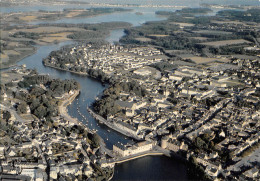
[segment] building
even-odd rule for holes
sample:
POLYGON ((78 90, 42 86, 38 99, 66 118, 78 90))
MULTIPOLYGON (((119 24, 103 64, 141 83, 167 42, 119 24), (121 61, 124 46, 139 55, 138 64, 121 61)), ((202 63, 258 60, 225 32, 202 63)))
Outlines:
POLYGON ((147 151, 152 150, 153 146, 154 145, 150 142, 148 141, 145 141, 137 143, 130 147, 126 147, 126 145, 113 145, 113 151, 117 153, 122 156, 127 156, 131 155, 136 154, 147 151))

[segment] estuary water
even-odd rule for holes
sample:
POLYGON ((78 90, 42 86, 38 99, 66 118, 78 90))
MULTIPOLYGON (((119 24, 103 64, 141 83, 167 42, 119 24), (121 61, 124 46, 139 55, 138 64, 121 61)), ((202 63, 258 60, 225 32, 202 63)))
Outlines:
MULTIPOLYGON (((38 50, 35 54, 28 57, 19 62, 18 65, 26 64, 27 68, 33 69, 35 68, 41 74, 48 74, 54 78, 67 79, 74 79, 80 83, 81 87, 81 91, 79 96, 68 107, 68 111, 71 116, 76 118, 81 121, 85 124, 92 129, 96 129, 98 134, 103 138, 108 148, 112 150, 112 145, 118 142, 124 144, 131 140, 123 135, 116 132, 103 125, 101 125, 87 112, 86 107, 94 102, 96 97, 101 94, 106 87, 99 82, 89 77, 58 70, 52 68, 46 67, 42 64, 42 59, 46 57, 52 51, 57 50, 63 46, 72 44, 72 41, 69 41, 47 46, 37 46, 38 50), (79 113, 78 109, 85 117, 84 119, 79 113)), ((150 156, 142 158, 119 164, 115 166, 115 172, 114 176, 112 180, 187 180, 187 174, 185 164, 173 158, 169 158, 165 156, 150 156)), ((117 39, 111 39, 113 41, 117 39)))
MULTIPOLYGON (((113 144, 119 143, 124 144, 132 140, 116 132, 103 125, 101 125, 87 112, 86 107, 94 102, 96 97, 101 94, 107 85, 103 85, 99 82, 89 77, 62 71, 47 67, 42 64, 42 59, 48 56, 51 51, 57 50, 66 45, 70 45, 76 42, 71 41, 67 41, 56 44, 44 46, 37 46, 37 52, 33 55, 27 57, 20 61, 18 65, 26 64, 27 68, 36 69, 41 74, 48 74, 54 78, 67 79, 74 79, 80 83, 81 87, 80 95, 68 107, 68 111, 71 116, 75 117, 91 129, 96 129, 98 134, 103 138, 108 148, 112 149, 113 144), (80 116, 84 114, 84 117, 80 116)), ((185 165, 181 162, 174 159, 163 156, 149 156, 146 157, 119 164, 115 166, 115 174, 112 180, 187 180, 187 174, 185 165)), ((155 10, 151 9, 146 9, 148 16, 136 15, 133 11, 129 16, 128 12, 121 13, 120 16, 127 17, 133 16, 125 21, 137 25, 146 21, 145 16, 150 20, 159 20, 164 18, 153 15, 155 10), (135 18, 141 18, 136 20, 135 18)), ((110 42, 118 41, 121 36, 124 34, 122 29, 112 31, 110 35, 106 40, 110 42)), ((95 19, 101 19, 106 22, 111 21, 111 17, 119 15, 110 15, 112 16, 92 17, 95 19)), ((92 18, 88 18, 88 22, 92 18)), ((92 22, 96 22, 96 20, 92 20, 92 22)))
MULTIPOLYGON (((48 74, 54 78, 67 79, 74 79, 80 83, 81 87, 81 93, 72 104, 68 106, 68 111, 71 116, 76 118, 92 129, 96 129, 98 134, 103 138, 108 148, 112 150, 112 145, 116 143, 120 143, 124 144, 131 140, 103 125, 101 125, 87 112, 86 107, 94 102, 96 97, 101 94, 106 87, 99 82, 89 77, 66 72, 43 66, 42 59, 48 56, 51 51, 58 50, 63 46, 73 44, 73 41, 62 42, 62 43, 45 46, 37 46, 38 50, 35 54, 25 58, 18 63, 19 65, 26 64, 28 68, 35 68, 39 73, 48 74)), ((112 180, 187 180, 187 173, 186 166, 181 162, 173 158, 169 158, 164 156, 149 156, 119 164, 115 166, 115 173, 112 180)), ((123 21, 128 22, 136 26, 138 26, 147 21, 156 21, 164 19, 164 17, 156 16, 154 13, 155 11, 164 10, 174 11, 174 8, 156 8, 133 8, 133 11, 85 18, 69 19, 63 19, 47 22, 42 21, 34 22, 34 24, 49 23, 95 23, 115 21, 123 21), (135 12, 142 12, 143 14, 139 15, 135 12)), ((2 13, 9 12, 17 12, 45 10, 61 10, 64 8, 90 8, 91 6, 87 5, 81 6, 75 5, 71 6, 27 6, 7 7, 9 8, 1 7, 0 9, 2 13)), ((192 0, 185 1, 181 0, 163 0, 159 1, 155 0, 144 1, 138 0, 125 0, 124 3, 133 4, 149 3, 152 5, 158 3, 162 5, 172 5, 198 7, 199 3, 208 1, 192 0)), ((119 40, 120 37, 124 35, 123 29, 119 29, 111 32, 107 40, 112 43, 119 40)), ((258 5, 260 1, 252 0, 243 1, 239 0, 235 1, 240 3, 251 2, 251 5, 258 5)), ((122 3, 122 0, 111 0, 110 3, 122 3)), ((92 2, 107 2, 107 0, 92 0, 92 2)), ((226 4, 234 0, 228 0, 223 3, 226 4)), ((223 2, 222 0, 219 1, 211 0, 215 2, 223 2)))
POLYGON ((178 6, 195 7, 199 7, 201 4, 206 3, 210 4, 227 5, 243 5, 258 6, 260 5, 260 1, 258 0, 159 0, 107 0, 87 0, 91 4, 86 4, 80 5, 76 3, 75 4, 63 5, 55 5, 51 6, 45 5, 34 5, 29 7, 27 6, 4 7, 0 7, 0 12, 2 13, 21 12, 36 11, 41 10, 52 11, 61 10, 65 8, 84 8, 97 7, 101 7, 92 4, 101 3, 106 3, 124 5, 142 5, 157 6, 155 5, 164 6, 178 6))

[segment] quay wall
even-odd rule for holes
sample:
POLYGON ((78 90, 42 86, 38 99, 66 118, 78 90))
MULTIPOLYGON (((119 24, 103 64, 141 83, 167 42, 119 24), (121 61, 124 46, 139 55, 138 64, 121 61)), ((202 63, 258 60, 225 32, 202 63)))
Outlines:
POLYGON ((144 154, 131 157, 124 160, 116 161, 112 163, 121 163, 135 159, 147 156, 151 156, 164 155, 164 153, 162 153, 156 152, 158 153, 154 152, 150 152, 152 153, 144 153, 144 154))
POLYGON ((101 123, 104 124, 110 128, 128 137, 129 137, 133 138, 137 140, 144 140, 137 135, 132 134, 122 129, 117 126, 116 125, 115 123, 111 122, 108 121, 99 115, 97 114, 92 110, 88 107, 87 108, 87 109, 91 115, 101 123))

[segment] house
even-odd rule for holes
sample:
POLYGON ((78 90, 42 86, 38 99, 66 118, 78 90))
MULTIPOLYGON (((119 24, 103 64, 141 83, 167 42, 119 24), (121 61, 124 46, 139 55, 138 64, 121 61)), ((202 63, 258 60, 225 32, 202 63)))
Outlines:
POLYGON ((205 170, 205 172, 209 175, 213 177, 217 177, 220 172, 218 168, 217 167, 207 166, 205 170))
POLYGON ((183 76, 173 74, 169 74, 169 79, 175 81, 181 81, 183 78, 183 76))
MULTIPOLYGON (((180 142, 175 139, 169 138, 169 136, 165 136, 161 141, 161 147, 164 149, 168 149, 175 152, 179 151, 181 144, 180 142)), ((185 149, 187 148, 181 147, 185 149)))
POLYGON ((6 151, 6 154, 11 157, 15 156, 16 154, 15 150, 9 147, 6 151))
POLYGON ((126 110, 127 109, 135 110, 136 108, 136 103, 132 102, 117 100, 114 102, 121 107, 121 108, 126 110))
POLYGON ((126 116, 130 117, 134 116, 134 111, 132 109, 128 109, 127 107, 125 114, 126 114, 126 116))
POLYGON ((252 168, 243 173, 243 175, 244 175, 249 178, 253 179, 257 177, 258 177, 259 173, 259 168, 257 168, 256 166, 252 168))
POLYGON ((114 122, 114 125, 120 129, 121 129, 133 135, 137 135, 136 134, 137 129, 133 126, 127 123, 120 121, 116 121, 118 122, 114 122))
POLYGON ((3 159, 4 157, 4 153, 5 147, 2 145, 0 145, 0 159, 3 159))
POLYGON ((143 152, 151 150, 153 148, 153 144, 151 142, 147 141, 144 141, 137 143, 130 147, 126 147, 126 145, 122 145, 116 144, 118 145, 113 145, 113 151, 121 155, 122 156, 127 156, 140 153, 143 152))

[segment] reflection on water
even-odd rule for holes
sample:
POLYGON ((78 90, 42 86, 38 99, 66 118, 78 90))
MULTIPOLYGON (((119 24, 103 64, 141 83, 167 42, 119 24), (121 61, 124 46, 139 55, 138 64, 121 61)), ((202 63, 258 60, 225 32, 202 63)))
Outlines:
POLYGON ((112 180, 157 180, 155 181, 162 180, 179 180, 183 181, 188 180, 187 175, 187 171, 184 164, 177 161, 173 158, 169 158, 165 156, 149 156, 141 158, 140 158, 136 160, 132 160, 127 162, 116 165, 115 170, 114 176, 112 180))
MULTIPOLYGON (((80 83, 81 87, 81 93, 72 104, 68 106, 68 110, 69 114, 85 124, 92 129, 96 129, 98 134, 103 138, 108 148, 112 149, 112 145, 119 142, 124 144, 131 139, 128 138, 110 129, 103 125, 101 125, 87 112, 86 107, 91 104, 92 104, 96 96, 102 93, 105 88, 101 83, 89 77, 70 73, 43 66, 42 59, 48 56, 50 52, 61 48, 62 46, 74 43, 73 41, 69 41, 46 46, 37 46, 38 50, 35 54, 27 57, 18 63, 18 65, 26 64, 28 68, 35 69, 42 74, 48 74, 54 78, 67 79, 74 79, 80 83)), ((161 179, 170 180, 173 178, 184 180, 186 179, 186 169, 183 163, 161 156, 155 156, 153 157, 146 157, 117 165, 115 169, 116 172, 115 177, 116 180, 121 180, 125 179, 129 180, 151 180, 155 179, 157 180, 161 179)), ((119 20, 123 19, 135 25, 138 25, 148 20, 155 20, 164 19, 161 17, 157 17, 150 9, 142 15, 138 15, 133 12, 127 12, 113 15, 89 18, 87 20, 92 22, 103 21, 109 22, 113 19, 119 20)), ((110 42, 118 41, 119 39, 124 33, 122 29, 112 31, 110 35, 107 39, 110 42)))
MULTIPOLYGON (((19 62, 19 65, 26 64, 28 68, 36 68, 39 73, 49 74, 53 77, 63 79, 74 79, 80 83, 81 87, 81 91, 79 96, 68 107, 68 111, 71 116, 77 118, 85 124, 92 129, 97 129, 98 133, 104 140, 108 148, 112 150, 112 145, 119 142, 124 144, 131 139, 127 138, 124 136, 110 129, 103 125, 101 125, 86 111, 86 106, 90 105, 94 101, 96 96, 102 93, 105 88, 101 83, 89 77, 70 73, 58 70, 52 68, 44 67, 41 60, 47 56, 51 51, 56 50, 65 45, 73 43, 72 41, 65 42, 48 46, 39 46, 37 52, 33 55, 26 58, 19 62), (84 118, 80 116, 84 114, 84 118)), ((170 180, 175 179, 182 180, 186 180, 187 175, 185 166, 182 162, 163 156, 150 156, 142 158, 120 164, 115 166, 115 180, 170 180)), ((110 37, 112 41, 114 40, 110 37)))
MULTIPOLYGON (((260 5, 260 1, 258 0, 159 0, 161 1, 155 0, 144 1, 136 0, 108 0, 110 1, 104 0, 88 0, 88 2, 93 3, 106 3, 117 4, 121 4, 126 5, 124 4, 151 5, 159 5, 168 6, 166 5, 175 6, 179 6, 198 7, 204 3, 212 4, 227 5, 243 5, 258 6, 260 5)), ((62 10, 65 8, 84 8, 99 7, 101 6, 96 6, 84 4, 82 5, 75 4, 72 4, 68 5, 55 5, 51 6, 45 5, 21 6, 9 7, 0 7, 0 13, 21 12, 35 11, 42 10, 53 11, 62 10)), ((144 7, 140 9, 141 12, 146 11, 144 7)))
MULTIPOLYGON (((109 14, 95 16, 93 17, 70 18, 62 19, 51 21, 34 21, 29 23, 32 24, 36 24, 55 23, 67 23, 72 24, 87 23, 85 24, 92 23, 97 23, 117 21, 128 22, 135 26, 141 25, 147 21, 153 21, 166 19, 166 17, 158 16, 155 13, 155 11, 170 10, 168 9, 146 8, 144 10, 140 8, 139 8, 134 8, 133 11, 125 12, 121 12, 109 14), (141 15, 136 14, 136 12, 140 12, 140 11, 144 13, 141 15)), ((170 9, 171 11, 175 11, 177 9, 170 9)))

